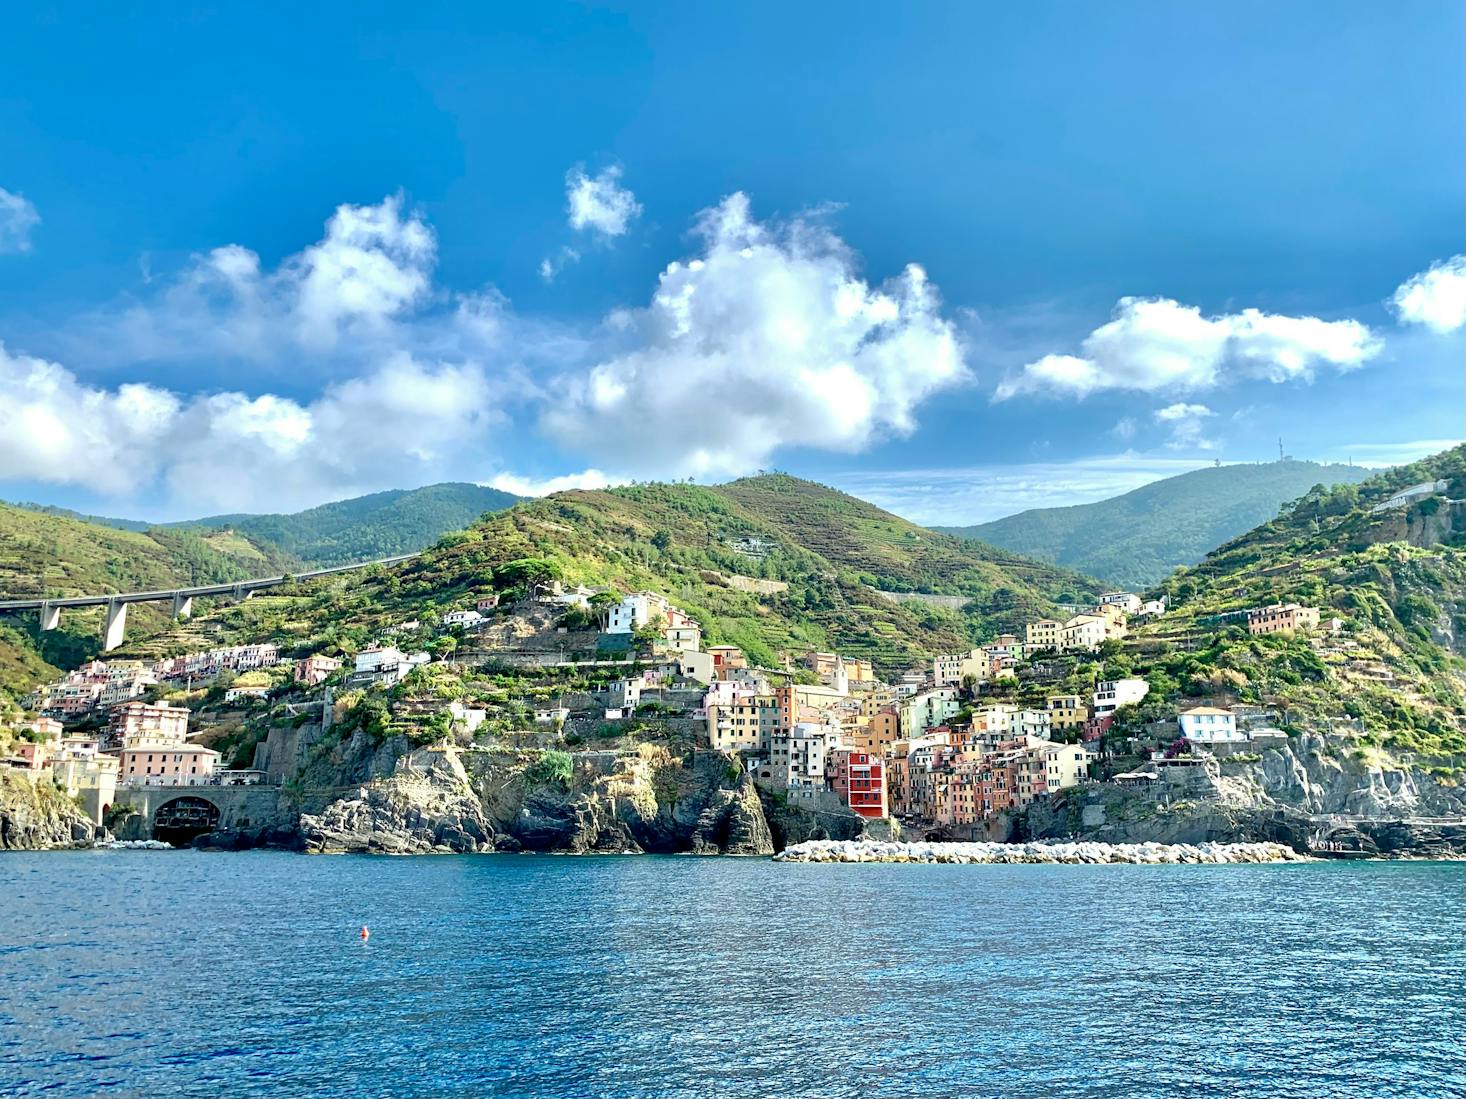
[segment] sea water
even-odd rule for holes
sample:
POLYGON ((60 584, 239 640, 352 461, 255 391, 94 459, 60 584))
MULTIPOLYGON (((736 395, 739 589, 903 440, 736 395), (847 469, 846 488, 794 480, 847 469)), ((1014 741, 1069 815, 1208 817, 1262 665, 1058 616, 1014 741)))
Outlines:
POLYGON ((1447 863, 1323 863, 1259 866, 1093 866, 785 865, 750 858, 471 856, 402 859, 140 851, 0 854, 0 1094, 71 1096, 1029 1096, 1445 1097, 1466 1094, 1466 867, 1447 863))

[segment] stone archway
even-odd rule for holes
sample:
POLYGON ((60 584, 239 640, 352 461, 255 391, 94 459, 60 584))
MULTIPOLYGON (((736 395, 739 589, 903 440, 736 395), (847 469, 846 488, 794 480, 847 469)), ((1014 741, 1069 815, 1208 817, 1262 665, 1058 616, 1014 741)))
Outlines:
POLYGON ((160 805, 154 814, 152 832, 154 838, 176 846, 189 846, 195 837, 217 830, 220 818, 220 809, 211 802, 198 796, 181 796, 170 800, 160 805))

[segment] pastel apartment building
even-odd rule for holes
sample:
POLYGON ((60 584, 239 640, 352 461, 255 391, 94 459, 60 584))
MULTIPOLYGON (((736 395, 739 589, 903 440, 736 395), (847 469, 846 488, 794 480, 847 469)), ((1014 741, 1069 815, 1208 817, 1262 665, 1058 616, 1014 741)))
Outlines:
POLYGON ((836 795, 854 812, 869 819, 879 819, 889 815, 884 773, 884 764, 880 755, 848 748, 835 748, 830 753, 830 784, 836 795))
POLYGON ((1050 716, 1050 724, 1053 732, 1065 732, 1072 729, 1082 729, 1089 716, 1089 706, 1087 700, 1082 695, 1057 695, 1048 697, 1046 701, 1046 708, 1050 716))
POLYGON ((1142 678, 1128 678, 1111 681, 1099 681, 1093 694, 1093 716, 1098 717, 1111 716, 1121 706, 1136 704, 1145 698, 1149 690, 1148 682, 1142 678))
POLYGON ((665 614, 665 626, 663 632, 663 637, 668 647, 675 650, 698 651, 701 646, 702 631, 698 623, 678 608, 669 606, 665 614))
POLYGON ((151 744, 135 747, 125 747, 116 752, 118 760, 118 781, 124 785, 180 786, 208 784, 215 773, 220 755, 217 751, 195 744, 179 743, 172 745, 157 745, 151 744))
POLYGON ((606 633, 631 633, 659 617, 665 618, 672 605, 666 598, 655 593, 643 591, 625 595, 619 603, 610 607, 606 633))
POLYGON ((1179 713, 1177 719, 1181 736, 1190 743, 1210 745, 1243 743, 1250 739, 1247 733, 1237 727, 1235 715, 1229 710, 1214 707, 1200 706, 1179 713))
MULTIPOLYGON (((774 735, 782 730, 779 702, 773 694, 745 688, 716 696, 715 701, 705 702, 709 743, 712 748, 726 751, 770 749, 774 735)), ((706 698, 715 698, 711 691, 706 698)))
POLYGON ((308 686, 319 685, 342 667, 342 661, 336 658, 320 655, 312 655, 296 661, 293 674, 295 680, 308 686))
POLYGON ((109 715, 107 743, 124 747, 168 746, 183 743, 186 739, 190 711, 185 707, 174 706, 164 702, 153 704, 134 701, 113 708, 109 715))
POLYGON ((1035 650, 1059 650, 1061 646, 1061 636, 1063 629, 1063 623, 1050 619, 1042 619, 1027 624, 1025 628, 1026 640, 1028 647, 1035 650))
POLYGON ((707 647, 705 651, 711 657, 713 676, 718 679, 725 679, 728 673, 748 667, 746 656, 738 646, 730 645, 716 645, 707 647))
POLYGON ((1310 631, 1318 628, 1321 614, 1317 608, 1305 607, 1295 603, 1275 604, 1249 611, 1247 617, 1248 631, 1253 637, 1288 631, 1310 631))
POLYGON ((1108 619, 1101 615, 1081 614, 1073 617, 1065 623, 1060 633, 1059 650, 1064 651, 1095 651, 1109 637, 1112 626, 1108 619))
POLYGON ((373 646, 356 654, 354 670, 348 681, 352 685, 380 684, 390 687, 402 681, 412 669, 431 660, 427 652, 407 654, 392 646, 373 646))
POLYGON ((829 757, 832 750, 841 746, 838 728, 822 724, 800 722, 787 731, 780 730, 770 738, 770 765, 775 785, 785 790, 789 797, 806 800, 817 798, 827 787, 829 757))

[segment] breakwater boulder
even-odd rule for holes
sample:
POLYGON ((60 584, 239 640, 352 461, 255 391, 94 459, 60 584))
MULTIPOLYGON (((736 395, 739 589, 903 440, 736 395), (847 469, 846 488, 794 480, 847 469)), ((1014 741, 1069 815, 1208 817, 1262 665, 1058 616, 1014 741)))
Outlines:
POLYGON ((1151 843, 1049 842, 1007 843, 985 842, 903 842, 817 840, 793 845, 774 857, 775 861, 821 863, 858 862, 994 864, 1231 864, 1305 861, 1305 857, 1286 845, 1273 842, 1176 844, 1151 843))

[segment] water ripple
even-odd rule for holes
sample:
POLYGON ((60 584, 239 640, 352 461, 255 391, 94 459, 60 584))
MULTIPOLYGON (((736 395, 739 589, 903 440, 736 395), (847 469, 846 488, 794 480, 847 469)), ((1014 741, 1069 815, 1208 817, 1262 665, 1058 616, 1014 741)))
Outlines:
POLYGON ((1253 1095, 1290 1099, 1439 1099, 1466 1094, 1466 906, 1461 865, 1420 863, 1231 867, 776 866, 760 860, 499 858, 318 859, 267 853, 151 856, 7 854, 0 867, 0 1096, 710 1096, 1063 1096, 1183 1099, 1253 1095))

